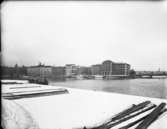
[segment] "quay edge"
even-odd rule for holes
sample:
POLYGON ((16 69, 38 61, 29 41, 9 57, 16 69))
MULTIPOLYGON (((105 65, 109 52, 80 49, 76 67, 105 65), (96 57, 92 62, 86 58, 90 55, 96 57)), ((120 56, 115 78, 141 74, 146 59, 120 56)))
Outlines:
MULTIPOLYGON (((143 97, 129 95, 125 95, 114 93, 109 93, 97 91, 93 91, 77 89, 70 88, 66 88, 69 92, 69 94, 64 94, 48 96, 29 98, 10 100, 9 101, 16 103, 22 107, 31 114, 32 117, 38 125, 40 129, 48 128, 52 129, 54 128, 65 129, 69 129, 80 128, 85 126, 87 127, 96 125, 108 119, 112 116, 116 114, 130 106, 130 105, 139 103, 148 100, 158 105, 162 102, 167 103, 167 99, 159 99, 155 98, 143 97)), ((40 86, 41 89, 47 89, 64 88, 60 86, 43 85, 35 84, 30 84, 24 83, 26 84, 2 85, 2 93, 9 92, 13 92, 17 89, 10 89, 10 87, 22 87, 27 86, 27 87, 31 86, 31 88, 19 89, 22 90, 34 90, 33 86, 35 87, 40 86)), ((165 115, 159 119, 152 124, 148 129, 165 129, 166 127, 167 115, 165 115)))

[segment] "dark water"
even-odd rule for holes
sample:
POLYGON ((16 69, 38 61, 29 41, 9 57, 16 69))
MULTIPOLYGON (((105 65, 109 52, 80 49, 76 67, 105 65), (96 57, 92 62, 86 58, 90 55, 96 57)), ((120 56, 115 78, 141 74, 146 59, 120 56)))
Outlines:
POLYGON ((167 79, 129 79, 127 80, 77 80, 59 81, 51 81, 50 83, 51 85, 67 87, 74 88, 85 89, 102 91, 109 92, 113 92, 127 94, 133 95, 150 97, 159 98, 166 98, 167 100, 167 79))

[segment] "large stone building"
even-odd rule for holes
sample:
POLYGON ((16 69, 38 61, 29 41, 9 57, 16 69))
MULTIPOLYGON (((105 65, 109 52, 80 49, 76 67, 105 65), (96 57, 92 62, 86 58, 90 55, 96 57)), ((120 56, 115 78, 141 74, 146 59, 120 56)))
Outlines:
POLYGON ((119 63, 113 62, 109 60, 107 60, 103 62, 102 65, 102 70, 101 68, 102 72, 102 75, 108 77, 124 77, 129 76, 130 66, 129 64, 125 63, 119 63))
POLYGON ((113 62, 109 60, 107 60, 102 63, 101 71, 103 76, 110 75, 112 75, 112 66, 113 62))

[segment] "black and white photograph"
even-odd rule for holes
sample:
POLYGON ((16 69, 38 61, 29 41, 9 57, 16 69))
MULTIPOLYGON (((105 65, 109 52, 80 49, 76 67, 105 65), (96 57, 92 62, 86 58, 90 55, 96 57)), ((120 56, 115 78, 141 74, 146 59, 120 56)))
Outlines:
POLYGON ((1 127, 4 129, 167 129, 167 0, 82 0, 45 0, 33 1, 9 0, 1 3, 1 64, 1 127))

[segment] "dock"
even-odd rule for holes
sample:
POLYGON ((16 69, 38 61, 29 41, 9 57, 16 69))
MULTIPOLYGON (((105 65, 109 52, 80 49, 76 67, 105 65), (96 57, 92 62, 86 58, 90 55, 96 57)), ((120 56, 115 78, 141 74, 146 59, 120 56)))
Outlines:
MULTIPOLYGON (((41 129, 82 129, 85 127, 93 127, 98 125, 106 121, 116 114, 124 110, 130 106, 134 104, 140 103, 144 101, 150 101, 158 106, 161 102, 167 103, 167 99, 162 99, 145 97, 112 93, 97 91, 85 90, 70 88, 63 87, 59 86, 44 85, 36 84, 30 84, 26 82, 22 84, 17 83, 19 84, 2 84, 2 96, 6 94, 19 92, 23 93, 24 92, 28 93, 32 91, 34 92, 38 90, 44 91, 45 90, 60 90, 64 89, 68 91, 68 93, 56 94, 42 96, 34 97, 27 97, 12 99, 8 99, 4 97, 4 101, 11 102, 17 104, 22 107, 30 114, 37 125, 36 129, 38 128, 41 129)), ((148 129, 167 129, 167 125, 166 123, 167 119, 167 115, 165 112, 163 115, 150 125, 148 129)), ((130 121, 123 122, 119 127, 127 124, 133 120, 128 120, 130 121)), ((118 126, 111 129, 118 129, 118 126)))

